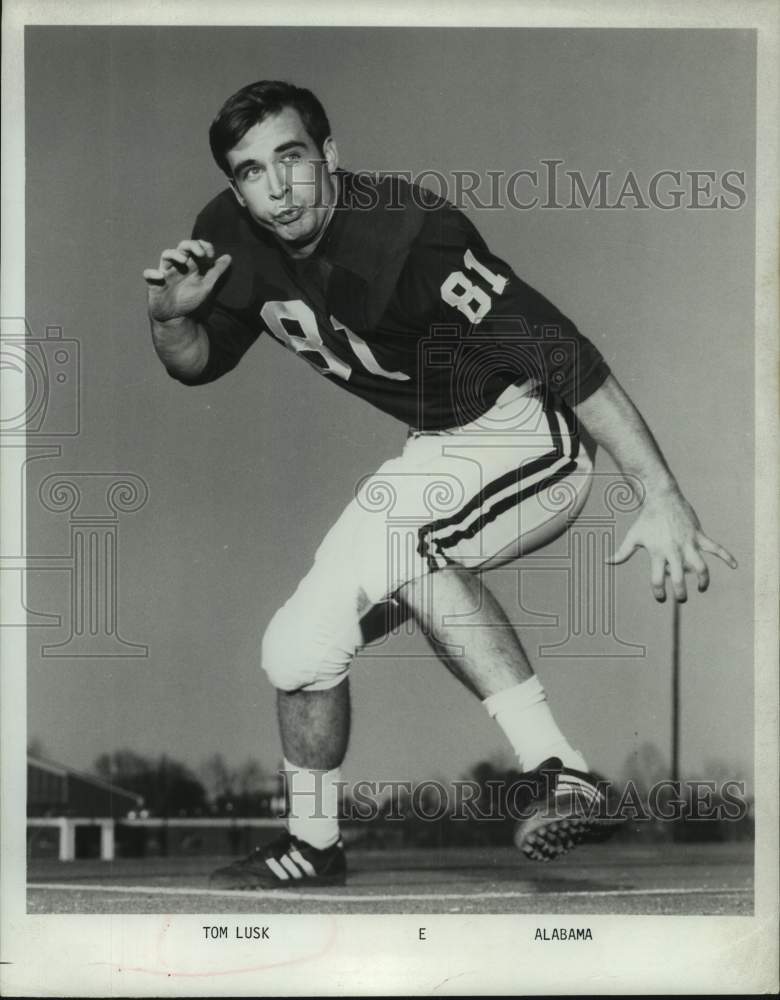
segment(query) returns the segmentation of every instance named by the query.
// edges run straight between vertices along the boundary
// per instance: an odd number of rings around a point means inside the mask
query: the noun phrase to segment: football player
[[[410,426],[404,451],[363,481],[316,553],[311,569],[273,618],[262,640],[261,662],[275,688],[289,794],[289,828],[279,840],[211,876],[218,887],[260,888],[343,883],[347,867],[337,819],[337,789],[350,727],[349,665],[370,637],[360,623],[387,619],[376,611],[390,606],[419,621],[444,664],[476,695],[507,736],[533,792],[532,807],[516,838],[528,857],[545,861],[605,832],[602,794],[581,751],[571,745],[555,722],[542,687],[513,628],[479,573],[545,545],[569,526],[587,498],[593,460],[577,434],[580,421],[642,495],[639,514],[610,563],[623,563],[641,546],[650,554],[650,583],[656,600],[665,600],[667,574],[676,600],[686,601],[686,571],[696,575],[700,592],[708,587],[707,554],[736,567],[734,557],[704,533],[646,425],[593,344],[566,317],[491,252],[472,223],[452,205],[393,177],[375,178],[342,170],[326,113],[310,91],[273,80],[246,86],[227,100],[210,127],[211,152],[229,183],[199,214],[191,237],[162,252],[158,266],[144,271],[154,348],[171,377],[192,387],[228,374],[263,332],[329,380]],[[399,523],[407,536],[392,539]]]

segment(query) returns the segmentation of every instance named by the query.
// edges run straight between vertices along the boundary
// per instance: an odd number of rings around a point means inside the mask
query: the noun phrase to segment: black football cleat
[[[267,846],[256,848],[248,857],[213,872],[210,877],[210,885],[215,888],[230,889],[266,889],[297,888],[308,886],[343,885],[346,880],[346,859],[342,839],[330,847],[320,850],[286,832]]]
[[[514,838],[515,845],[530,859],[541,862],[553,861],[583,843],[595,843],[608,839],[621,824],[621,820],[608,815],[604,783],[598,783],[593,775],[564,767],[559,758],[549,758],[532,771],[522,776],[522,781],[530,790],[531,802],[524,810],[525,818],[518,824]]]

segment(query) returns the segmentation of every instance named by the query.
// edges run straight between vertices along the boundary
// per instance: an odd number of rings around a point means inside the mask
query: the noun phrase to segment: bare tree
[[[207,758],[199,767],[198,773],[207,791],[210,800],[213,804],[220,799],[234,795],[237,789],[237,778],[235,770],[230,768],[221,752],[216,752]]]

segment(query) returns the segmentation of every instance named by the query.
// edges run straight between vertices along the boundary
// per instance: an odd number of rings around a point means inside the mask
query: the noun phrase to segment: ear
[[[337,170],[339,159],[337,147],[334,139],[330,136],[323,142],[323,153],[325,160],[327,169],[329,174],[333,174]]]
[[[236,184],[234,180],[230,179],[229,182],[230,187],[234,194],[238,202],[242,208],[246,208],[246,203],[244,199],[240,193]]]

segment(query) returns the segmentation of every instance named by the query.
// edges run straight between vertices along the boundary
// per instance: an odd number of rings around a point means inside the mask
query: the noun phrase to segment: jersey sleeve
[[[233,260],[226,274],[219,282],[216,290],[192,316],[208,335],[209,351],[207,363],[199,374],[190,378],[174,375],[183,385],[194,386],[210,383],[231,371],[258,338],[261,331],[258,321],[252,322],[251,294],[246,291],[252,285],[251,276],[246,275],[245,256],[239,248],[222,239],[219,224],[210,220],[207,209],[197,217],[191,238],[206,240],[214,244],[216,256],[230,252]]]
[[[431,213],[409,257],[402,277],[403,299],[408,311],[423,317],[433,343],[444,343],[449,336],[458,342],[460,358],[468,357],[469,379],[476,387],[502,369],[505,379],[519,382],[533,379],[545,384],[571,406],[587,398],[604,382],[611,370],[599,351],[562,312],[537,291],[517,277],[509,265],[492,253],[467,216],[449,204]]]

